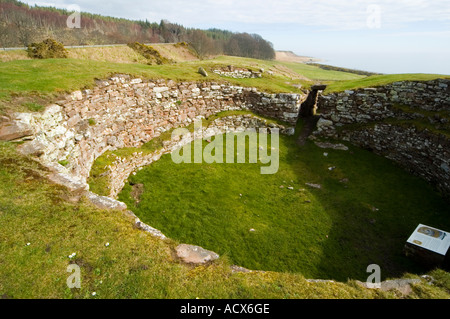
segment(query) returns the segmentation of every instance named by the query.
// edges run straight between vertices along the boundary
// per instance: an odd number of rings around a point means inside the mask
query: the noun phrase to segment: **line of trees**
[[[48,38],[52,38],[66,45],[122,44],[133,42],[148,43],[172,43],[185,42],[190,43],[200,56],[223,54],[264,59],[275,59],[275,52],[272,44],[256,34],[238,33],[216,29],[203,30],[192,28],[187,28],[181,25],[164,20],[159,23],[144,21],[135,21],[124,19],[104,16],[88,13],[81,13],[81,28],[67,28],[67,18],[73,13],[66,10],[51,7],[29,6],[17,0],[0,0],[0,46],[7,47],[27,46],[33,42],[38,42]]]

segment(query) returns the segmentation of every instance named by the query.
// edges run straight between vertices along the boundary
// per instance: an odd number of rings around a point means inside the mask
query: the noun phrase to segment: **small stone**
[[[207,72],[206,71],[203,67],[201,67],[198,69],[198,73],[206,77],[208,76]]]
[[[288,187],[289,190],[293,190],[294,188],[295,187],[290,187],[292,186]]]
[[[251,232],[255,232],[255,229],[251,228],[249,231]]]
[[[323,187],[319,184],[307,183],[305,183],[306,185],[311,187],[313,188],[320,189]]]

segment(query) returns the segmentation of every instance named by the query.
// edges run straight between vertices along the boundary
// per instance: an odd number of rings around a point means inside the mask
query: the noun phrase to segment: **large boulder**
[[[32,118],[32,114],[26,113],[19,113],[14,117],[17,118],[13,121],[5,122],[0,123],[0,141],[9,141],[13,140],[32,135],[35,134],[31,124]]]
[[[176,247],[176,251],[177,255],[183,262],[193,264],[204,264],[211,261],[218,259],[219,255],[214,252],[205,249],[201,247],[186,244],[182,244]]]

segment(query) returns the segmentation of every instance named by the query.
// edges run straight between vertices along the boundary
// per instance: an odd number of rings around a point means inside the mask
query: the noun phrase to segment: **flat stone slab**
[[[204,264],[211,261],[218,259],[219,255],[215,252],[209,251],[201,247],[186,244],[182,244],[176,247],[176,251],[177,255],[182,261],[186,263],[197,264]]]
[[[130,211],[128,211],[128,213],[135,217],[135,226],[140,229],[146,232],[151,234],[151,235],[159,238],[164,240],[168,238],[160,231],[144,223]]]
[[[28,136],[32,135],[34,132],[32,127],[27,123],[23,121],[18,121],[14,122],[4,123],[0,125],[0,141],[9,141]]]
[[[309,183],[305,183],[307,186],[318,189],[320,189],[323,187],[319,184]]]
[[[126,210],[128,208],[127,207],[125,203],[116,200],[105,196],[101,196],[88,191],[85,195],[89,200],[90,202],[96,206],[101,209]]]
[[[346,146],[342,144],[335,144],[327,142],[315,142],[315,145],[321,148],[326,149],[330,149],[339,150],[348,151],[349,148]]]
[[[421,279],[398,279],[396,280],[387,280],[380,283],[380,288],[382,291],[386,291],[397,290],[403,295],[409,295],[412,291],[411,285],[413,284],[417,284],[421,283]],[[370,287],[364,282],[357,281],[358,284],[366,288]]]
[[[77,180],[70,175],[57,172],[55,172],[48,175],[48,179],[54,183],[61,185],[69,189],[69,191],[76,193],[83,193],[89,189],[88,185]]]

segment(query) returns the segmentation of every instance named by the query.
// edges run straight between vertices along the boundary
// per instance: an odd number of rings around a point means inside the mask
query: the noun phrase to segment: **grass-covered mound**
[[[275,175],[260,175],[260,164],[174,164],[169,154],[164,156],[157,162],[131,176],[128,183],[119,197],[145,222],[159,229],[169,237],[187,243],[199,245],[229,257],[233,263],[253,269],[301,273],[308,278],[336,279],[344,281],[348,278],[363,280],[367,278],[366,267],[371,264],[380,264],[383,278],[400,276],[406,272],[419,273],[423,270],[404,256],[402,247],[419,222],[443,229],[450,229],[450,206],[422,180],[407,173],[388,160],[365,151],[350,146],[350,151],[324,150],[309,142],[300,149],[292,137],[280,137],[280,169]],[[304,183],[321,184],[321,189],[311,188]],[[136,193],[134,186],[139,184],[140,190]]]

